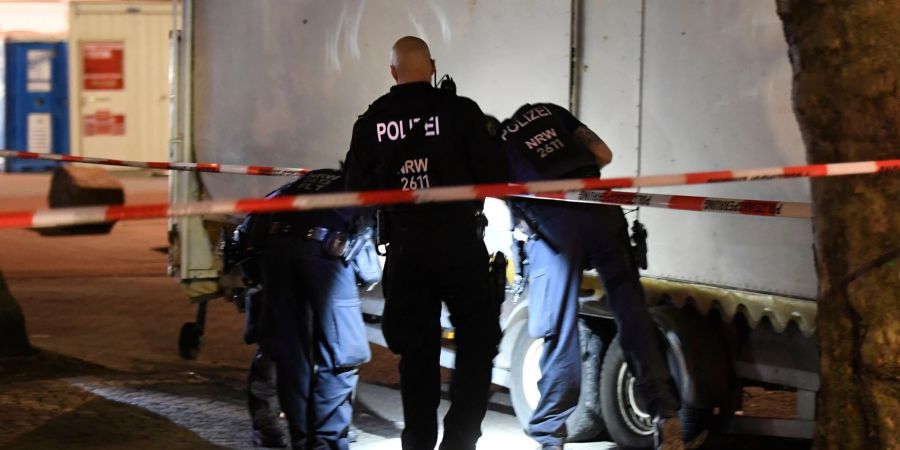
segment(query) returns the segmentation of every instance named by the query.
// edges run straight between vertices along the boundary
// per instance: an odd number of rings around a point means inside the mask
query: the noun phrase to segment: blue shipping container
[[[5,43],[5,74],[6,94],[5,117],[5,149],[44,153],[69,154],[69,117],[67,55],[66,44],[62,42],[30,42],[10,41]],[[6,171],[26,171],[49,170],[58,164],[51,161],[8,159],[6,163]]]

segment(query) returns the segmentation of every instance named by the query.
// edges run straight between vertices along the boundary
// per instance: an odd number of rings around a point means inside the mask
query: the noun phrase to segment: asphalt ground
[[[177,335],[182,323],[193,320],[196,311],[176,281],[166,275],[166,220],[119,222],[108,235],[46,237],[30,230],[0,230],[0,269],[25,314],[29,336],[38,353],[26,358],[0,359],[0,448],[20,449],[217,448],[253,448],[249,440],[249,419],[245,410],[244,379],[254,349],[242,343],[243,318],[229,302],[210,302],[203,347],[197,361],[186,361],[178,358]],[[362,367],[354,423],[363,433],[353,449],[398,449],[402,418],[395,357],[382,347],[373,346],[373,361]],[[503,389],[497,389],[483,426],[484,434],[478,449],[530,449],[536,446],[522,431]],[[45,208],[49,174],[0,174],[0,211]],[[128,204],[166,202],[167,178],[121,171]],[[728,438],[705,448],[808,448],[808,443]],[[566,448],[616,448],[610,443],[569,444]],[[758,393],[755,401],[766,403],[766,393]]]

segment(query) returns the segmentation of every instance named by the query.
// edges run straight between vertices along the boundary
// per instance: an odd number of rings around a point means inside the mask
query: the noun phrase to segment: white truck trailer
[[[604,177],[804,164],[804,148],[791,106],[791,69],[775,1],[712,2],[700,0],[516,0],[370,0],[182,0],[174,5],[171,160],[283,166],[336,167],[348,148],[353,121],[393,83],[388,71],[390,45],[401,35],[418,35],[430,43],[439,73],[453,75],[460,94],[476,100],[485,111],[503,119],[525,102],[552,102],[567,106],[610,145],[615,156]],[[684,403],[684,421],[689,429],[811,438],[818,378],[815,338],[816,289],[810,221],[641,208],[628,216],[645,223],[649,231],[649,267],[642,275]],[[569,423],[574,438],[589,439],[606,432],[620,445],[645,446],[652,435],[649,419],[635,395],[596,276],[585,280],[582,310],[585,351],[582,401]],[[170,229],[172,271],[200,304],[197,323],[186,324],[182,334],[183,353],[196,355],[206,302],[220,293],[213,218],[173,219]],[[517,416],[526,421],[537,398],[539,343],[526,334],[527,293],[506,302],[501,351],[495,362],[494,383],[508,387]],[[259,196],[285,181],[268,177],[173,173],[171,201]],[[809,202],[809,186],[805,179],[651,189],[647,192]],[[777,418],[742,415],[742,390],[751,385],[795,393],[796,412]],[[486,239],[490,250],[509,251],[511,240],[503,202],[488,199],[487,208],[491,223]],[[377,323],[381,301],[367,297],[366,317]],[[452,349],[441,360],[452,367]],[[381,338],[373,324],[373,343]]]

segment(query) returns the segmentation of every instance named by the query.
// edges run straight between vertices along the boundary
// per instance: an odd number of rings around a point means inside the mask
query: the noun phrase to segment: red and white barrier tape
[[[232,201],[205,201],[170,205],[166,204],[127,206],[68,208],[0,214],[0,228],[46,227],[128,220],[213,214],[251,213],[256,212],[324,209],[346,207],[409,203],[447,202],[522,195],[636,187],[667,186],[735,181],[749,181],[788,178],[851,175],[895,171],[900,171],[900,159],[890,160],[710,172],[604,179],[585,179],[542,181],[523,184],[490,184],[435,188],[411,191],[393,190],[304,195],[269,199],[247,199]]]
[[[235,165],[212,163],[180,163],[131,161],[64,155],[49,153],[36,153],[7,150],[0,150],[0,157],[45,160],[65,162],[144,168],[152,169],[236,174],[251,175],[284,176],[302,175],[311,171],[311,169],[245,165]]]
[[[812,218],[812,209],[810,203],[768,201],[724,198],[639,193],[616,191],[581,191],[561,194],[536,194],[528,197],[562,200],[585,203],[597,203],[614,205],[637,206],[681,210],[775,217]]]

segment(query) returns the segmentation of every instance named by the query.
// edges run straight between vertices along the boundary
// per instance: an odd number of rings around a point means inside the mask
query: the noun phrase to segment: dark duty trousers
[[[347,437],[352,417],[351,395],[358,378],[356,367],[370,358],[353,270],[338,260],[325,254],[320,243],[290,236],[270,236],[263,254],[263,281],[266,291],[267,324],[273,327],[271,337],[263,341],[264,351],[276,362],[278,399],[288,421],[292,446],[295,450],[322,449],[349,449]]]
[[[484,244],[471,227],[461,233],[458,226],[443,230],[427,230],[399,228],[392,231],[384,275],[385,310],[383,316],[383,332],[390,349],[401,356],[399,365],[405,425],[402,435],[402,449],[407,450],[434,450],[438,432],[437,411],[441,395],[440,358],[442,330],[440,320],[443,300],[447,305],[455,332],[456,355],[455,369],[450,387],[451,406],[444,419],[444,431],[441,450],[474,450],[488,401],[493,359],[496,354],[500,336],[498,306],[489,298],[488,255]]]
[[[621,207],[609,206],[551,204],[547,202],[530,202],[524,208],[531,220],[538,223],[543,238],[528,241],[527,252],[530,260],[529,331],[533,338],[545,338],[544,351],[540,363],[542,376],[538,383],[541,397],[528,428],[529,435],[543,445],[563,445],[567,435],[565,421],[575,409],[580,394],[581,374],[581,357],[578,330],[578,296],[583,269],[588,265],[597,269],[603,281],[609,303],[617,325],[620,342],[630,369],[637,379],[636,388],[648,405],[651,414],[667,417],[677,415],[679,401],[669,374],[655,326],[648,312],[631,251],[627,227]]]
[[[251,364],[247,382],[248,400],[248,408],[251,418],[253,429],[258,430],[277,428],[279,414],[281,410],[277,400],[276,369],[275,363],[258,350]]]

